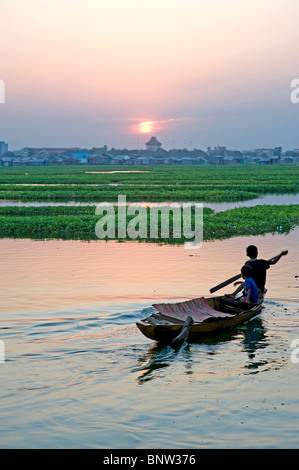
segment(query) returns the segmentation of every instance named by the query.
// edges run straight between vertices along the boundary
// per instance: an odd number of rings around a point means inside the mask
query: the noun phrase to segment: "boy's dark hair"
[[[241,274],[246,277],[251,277],[253,273],[253,271],[252,267],[248,265],[244,265],[241,269]]]
[[[256,258],[258,253],[258,250],[256,246],[252,245],[251,245],[247,247],[246,252],[247,256],[249,256],[251,258]]]

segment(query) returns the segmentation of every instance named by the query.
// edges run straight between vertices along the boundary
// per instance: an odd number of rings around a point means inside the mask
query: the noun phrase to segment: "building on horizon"
[[[162,144],[158,141],[156,137],[153,136],[145,145],[146,145],[147,151],[154,152],[155,152],[161,148],[162,146]]]
[[[3,141],[0,141],[0,155],[4,154],[4,153],[8,152],[8,144]]]

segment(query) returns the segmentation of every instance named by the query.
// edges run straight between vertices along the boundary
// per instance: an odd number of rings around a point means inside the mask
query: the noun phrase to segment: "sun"
[[[151,121],[144,121],[146,122],[142,122],[139,124],[139,128],[140,132],[145,133],[150,133],[153,129],[153,122]]]

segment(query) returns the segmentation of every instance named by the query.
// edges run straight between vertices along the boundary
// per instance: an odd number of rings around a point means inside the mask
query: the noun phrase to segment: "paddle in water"
[[[188,316],[182,328],[181,332],[177,337],[173,339],[172,344],[174,346],[175,346],[181,343],[182,341],[187,340],[189,333],[190,328],[194,322],[191,316]]]

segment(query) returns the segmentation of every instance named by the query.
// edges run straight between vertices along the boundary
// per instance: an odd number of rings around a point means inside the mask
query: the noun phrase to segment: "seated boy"
[[[243,287],[244,285],[244,293],[243,297],[239,299],[241,302],[248,303],[254,303],[258,302],[259,298],[259,291],[255,282],[252,276],[253,270],[249,265],[244,265],[241,269],[241,274],[243,278],[245,281]]]

